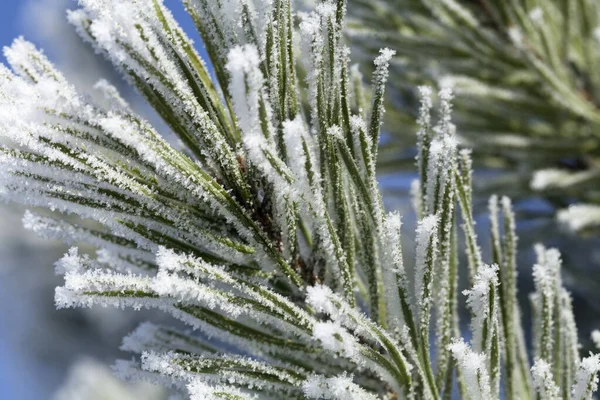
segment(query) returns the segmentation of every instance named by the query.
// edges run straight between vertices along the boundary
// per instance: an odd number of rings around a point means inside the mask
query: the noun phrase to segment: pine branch
[[[124,339],[122,349],[134,354],[134,361],[118,361],[114,369],[121,378],[148,380],[174,389],[193,399],[315,398],[338,399],[449,399],[457,385],[465,399],[499,399],[502,380],[507,398],[589,398],[597,388],[598,356],[580,359],[577,334],[570,296],[561,284],[559,251],[538,247],[539,258],[533,272],[536,285],[535,364],[530,372],[516,293],[516,238],[514,218],[509,198],[490,198],[492,260],[484,260],[473,225],[471,152],[458,148],[456,129],[451,121],[453,94],[447,87],[438,92],[440,116],[432,122],[432,89],[422,88],[418,157],[419,180],[413,187],[418,220],[414,266],[403,263],[400,214],[385,211],[375,171],[384,111],[384,94],[393,51],[385,48],[376,60],[370,108],[360,73],[349,66],[349,52],[344,42],[346,2],[321,2],[311,13],[297,14],[289,0],[223,1],[188,0],[184,2],[203,38],[214,69],[214,78],[162,1],[81,0],[81,9],[68,15],[80,34],[117,67],[158,112],[182,143],[173,146],[129,107],[112,85],[103,80],[95,87],[110,104],[104,108],[78,92],[33,44],[18,38],[6,52],[11,69],[0,66],[0,134],[4,143],[0,157],[0,194],[7,200],[50,210],[47,214],[25,213],[24,226],[43,237],[93,245],[98,253],[86,255],[74,246],[55,266],[66,282],[54,293],[57,308],[105,306],[157,309],[185,322],[194,332],[145,323]],[[458,314],[458,275],[465,268],[472,287],[464,293],[471,313],[472,339],[469,345],[460,337]],[[465,234],[467,264],[458,261],[458,203]],[[477,23],[455,6],[445,14],[470,26]],[[77,215],[78,219],[60,220],[59,212]]]

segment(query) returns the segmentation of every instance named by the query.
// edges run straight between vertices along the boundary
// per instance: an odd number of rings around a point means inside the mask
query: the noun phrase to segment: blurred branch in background
[[[413,142],[414,122],[417,103],[415,89],[418,84],[451,85],[456,90],[455,120],[460,138],[465,146],[473,147],[477,165],[510,172],[486,185],[483,190],[507,193],[516,198],[526,198],[538,192],[557,209],[565,209],[575,202],[590,203],[587,207],[560,212],[559,221],[571,221],[564,226],[575,231],[597,233],[600,225],[600,194],[598,187],[600,172],[600,68],[600,3],[593,0],[523,0],[507,1],[485,0],[351,0],[349,10],[352,19],[348,32],[354,45],[353,53],[363,55],[364,68],[372,68],[369,61],[381,46],[397,49],[391,72],[388,100],[392,105],[387,112],[389,136],[380,153],[380,164],[392,170],[412,166],[412,155],[404,149]]]

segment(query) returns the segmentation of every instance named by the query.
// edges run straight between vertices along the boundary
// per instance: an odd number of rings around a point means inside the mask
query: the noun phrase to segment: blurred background
[[[56,310],[53,303],[54,288],[62,283],[62,278],[54,275],[53,263],[68,249],[64,244],[38,239],[22,227],[23,208],[0,204],[0,399],[101,399],[161,399],[167,396],[161,389],[145,385],[126,385],[112,378],[109,367],[115,359],[129,356],[118,351],[121,339],[142,321],[149,319],[156,321],[164,317],[155,313],[108,309],[74,310]],[[600,245],[596,236],[582,237],[566,231],[557,223],[555,217],[556,206],[550,197],[527,192],[524,196],[522,188],[516,186],[504,169],[486,165],[478,168],[475,177],[477,225],[482,239],[487,238],[488,225],[486,211],[487,196],[492,193],[516,195],[515,206],[518,220],[521,305],[525,307],[524,326],[530,326],[526,295],[532,291],[531,270],[534,260],[532,247],[537,241],[561,249],[565,264],[564,279],[573,296],[576,316],[584,348],[590,348],[589,332],[600,327]],[[82,91],[87,91],[100,78],[107,79],[120,88],[124,97],[136,110],[165,132],[166,128],[149,108],[102,59],[80,40],[66,20],[65,10],[76,7],[76,0],[6,0],[0,3],[0,46],[9,45],[15,37],[22,35],[43,49],[60,70]],[[401,148],[386,153],[386,173],[380,176],[387,209],[400,211],[404,216],[404,235],[405,259],[410,261],[415,220],[408,196],[411,181],[415,178],[411,139]],[[186,32],[199,44],[200,40],[179,0],[164,0]],[[412,138],[414,127],[401,123],[394,125]],[[489,243],[481,242],[484,252],[489,252]],[[364,58],[373,59],[368,53]],[[365,76],[369,76],[367,65]]]

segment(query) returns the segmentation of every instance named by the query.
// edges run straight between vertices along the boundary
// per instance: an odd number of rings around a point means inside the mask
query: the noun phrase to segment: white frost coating
[[[363,118],[357,115],[352,115],[350,118],[350,128],[352,135],[355,154],[359,168],[365,177],[372,177],[375,173],[375,167],[374,156],[371,150],[373,144],[371,137],[366,133],[368,132],[366,124]],[[366,150],[364,155],[362,152]]]
[[[13,70],[21,77],[30,83],[37,82],[44,86],[50,87],[52,82],[61,84],[60,92],[69,97],[75,96],[74,90],[66,81],[62,74],[51,64],[42,51],[38,50],[32,43],[25,40],[21,36],[12,43],[10,47],[4,47],[3,51],[6,58]]]
[[[561,331],[564,336],[564,349],[566,356],[562,356],[571,360],[570,366],[571,368],[570,373],[574,374],[575,370],[578,366],[580,361],[579,350],[580,350],[579,339],[570,293],[563,288],[562,287],[559,294],[561,326],[562,327]]]
[[[389,76],[389,67],[391,59],[396,53],[395,51],[388,48],[380,49],[380,55],[374,60],[375,70],[373,74],[373,80],[374,92],[373,101],[379,100],[377,108],[372,110],[371,119],[369,122],[371,129],[375,128],[379,130],[379,126],[373,128],[373,120],[378,120],[381,126],[385,109],[383,99],[385,91],[385,87]],[[372,106],[376,106],[374,102]]]
[[[419,113],[419,129],[417,136],[420,150],[417,159],[420,173],[427,175],[427,181],[425,186],[420,189],[424,191],[425,202],[423,211],[425,215],[434,213],[441,206],[446,190],[452,190],[454,183],[454,176],[452,172],[455,166],[458,142],[455,133],[455,128],[451,121],[453,92],[449,87],[444,87],[439,91],[440,105],[440,115],[439,122],[432,130],[431,123],[430,110],[432,106],[431,99],[431,89],[427,87],[419,87],[421,105]]]
[[[423,301],[428,302],[432,299],[430,295],[428,299],[423,297],[425,292],[424,283],[424,278],[427,268],[432,268],[435,258],[435,254],[437,247],[437,239],[438,219],[436,215],[429,215],[421,220],[418,224],[416,234],[416,251],[415,274],[415,294],[417,301],[417,309],[421,311],[426,304],[422,304]],[[427,254],[430,248],[433,254]],[[429,290],[431,287],[431,280],[429,283]],[[434,259],[429,259],[430,255]]]
[[[475,353],[462,339],[453,341],[449,348],[461,372],[464,380],[466,391],[466,395],[469,400],[490,399],[495,399],[491,392],[490,381],[486,366],[486,356],[482,353]]]
[[[350,119],[350,129],[353,139],[353,145],[357,160],[357,164],[366,182],[367,191],[370,195],[370,199],[368,200],[371,204],[372,212],[372,218],[375,222],[376,232],[379,235],[383,235],[379,221],[384,220],[384,211],[381,205],[381,202],[377,195],[379,191],[379,184],[377,180],[376,169],[376,155],[373,149],[373,139],[368,133],[368,129],[365,122],[362,117],[354,115]]]
[[[537,254],[537,262],[533,268],[533,274],[535,290],[533,297],[535,306],[537,311],[534,321],[534,325],[535,343],[540,345],[534,349],[535,357],[547,359],[552,353],[554,344],[555,314],[557,301],[562,286],[560,277],[561,261],[560,254],[557,249],[547,249],[543,246],[539,244],[534,247]]]
[[[151,282],[151,289],[160,296],[164,298],[171,298],[176,301],[189,305],[196,305],[208,308],[212,310],[219,310],[230,317],[237,318],[242,314],[251,312],[249,307],[235,305],[229,302],[226,294],[219,290],[212,289],[206,285],[202,285],[193,280],[183,278],[176,274],[168,272],[164,270],[159,270],[159,272]]]
[[[536,286],[536,291],[552,298],[560,284],[560,273],[561,263],[560,252],[555,248],[547,249],[540,245],[536,245],[537,259],[537,263],[534,267],[533,272],[534,282]]]
[[[279,326],[290,337],[294,334],[309,337],[305,331],[313,329],[314,320],[306,312],[283,296],[264,288],[262,292],[229,274],[224,268],[199,260],[187,255],[179,255],[170,250],[160,247],[157,253],[157,262],[159,266],[159,272],[151,283],[152,289],[166,298],[170,298],[189,304],[199,304],[212,309],[217,309],[233,318],[248,314],[258,324]],[[278,317],[274,317],[265,312],[254,311],[247,301],[237,302],[233,300],[247,300],[244,296],[256,302]],[[184,274],[192,274],[194,278],[190,279]]]
[[[419,220],[419,225],[417,229],[417,233],[422,233],[420,234],[425,235],[428,237],[436,230],[438,222],[437,218],[435,215],[431,215],[424,218],[420,221]]]
[[[594,392],[597,390],[598,384],[598,377],[597,375],[600,370],[600,354],[591,355],[581,360],[576,376],[574,384],[572,388],[572,400],[591,400]]]
[[[320,342],[324,349],[328,350],[354,361],[358,361],[358,357],[359,353],[358,344],[355,337],[348,333],[348,331],[335,322],[318,322],[314,327],[313,334],[314,338]]]
[[[231,78],[231,90],[221,96],[206,84],[201,60],[190,61],[191,47],[160,0],[79,0],[85,10],[69,14],[84,37],[94,34],[97,47],[158,99],[183,132],[200,137],[189,149],[199,162],[170,147],[149,124],[136,116],[109,83],[101,82],[95,87],[103,92],[109,104],[94,105],[75,92],[31,44],[18,40],[6,53],[15,73],[0,66],[0,136],[11,143],[0,156],[0,191],[3,197],[78,215],[106,227],[100,233],[72,223],[62,223],[28,213],[23,222],[40,235],[70,240],[81,239],[100,247],[96,260],[71,251],[56,265],[65,275],[65,287],[56,290],[57,307],[101,305],[158,308],[255,359],[221,356],[189,334],[144,324],[124,340],[123,349],[143,354],[145,373],[134,363],[120,363],[121,376],[164,380],[200,399],[228,394],[248,399],[247,390],[277,398],[288,392],[317,398],[364,399],[407,394],[396,372],[420,377],[414,382],[429,385],[423,374],[428,360],[420,361],[403,320],[399,296],[409,296],[400,249],[400,215],[384,215],[375,178],[375,138],[360,135],[380,127],[366,124],[362,116],[340,117],[341,72],[348,56],[335,20],[340,2],[326,1],[301,25],[311,51],[306,57],[310,92],[297,97],[314,104],[318,87],[326,110],[311,109],[312,125],[289,113],[288,95],[298,76],[288,75],[283,87],[278,80],[292,71],[285,52],[287,23],[289,2],[281,1],[275,14],[272,0],[189,0],[207,30],[202,37],[213,40],[217,68]],[[436,208],[440,201],[433,193],[453,193],[456,152],[455,128],[450,121],[452,92],[440,90],[441,123],[431,130],[431,89],[420,89],[422,103],[419,125],[428,126],[426,151],[430,152],[431,181],[415,189],[419,202],[430,202],[417,231],[416,303],[422,337],[427,337],[431,297],[447,299],[444,274],[449,252],[436,239],[450,229]],[[351,135],[351,158],[346,166],[357,170],[365,185],[363,189],[340,163],[341,179],[351,228],[362,233],[363,223],[373,223],[373,238],[358,236],[339,245],[339,212],[329,228],[328,213],[335,207],[330,186],[322,191],[321,170],[328,180],[330,168],[320,157],[316,139],[348,140]],[[461,197],[475,271],[481,264],[474,287],[466,294],[477,323],[485,316],[490,290],[498,279],[482,263],[472,227],[470,173],[461,169]],[[463,376],[473,385],[464,396],[488,399],[495,396],[497,376],[484,356],[456,342],[452,346]],[[380,268],[386,321],[363,314],[362,283],[371,283],[362,265],[373,249],[373,260]],[[571,362],[570,372],[579,366],[575,325],[567,292],[555,289],[553,295],[559,307],[561,350]],[[345,295],[359,298],[355,307],[343,298],[329,271],[351,259],[358,270]],[[381,100],[393,51],[384,49],[376,61],[375,92]],[[537,271],[538,298],[544,296],[553,255],[544,250]],[[297,274],[301,283],[290,285],[271,271],[276,264]],[[475,22],[453,0],[440,0],[456,17],[467,23]],[[273,28],[271,59],[266,59],[265,27]],[[115,273],[133,268],[141,259],[151,272]],[[272,138],[280,133],[289,157],[279,158],[280,137]],[[351,126],[318,126],[317,115],[328,125],[337,120]],[[284,383],[276,385],[256,376],[265,373]],[[363,219],[365,197],[374,217]],[[413,374],[405,356],[418,363],[418,371]],[[462,151],[458,161],[470,167],[470,158]],[[293,259],[298,250],[288,244],[297,239],[301,258]],[[252,45],[244,45],[255,32],[260,39]],[[443,282],[433,292],[426,280]],[[207,374],[191,373],[196,366],[210,370]],[[356,379],[339,373],[355,368]],[[358,385],[364,383],[377,394],[365,393]],[[377,123],[384,108],[372,111]],[[474,334],[473,347],[477,350],[480,334]],[[300,226],[291,218],[298,211]],[[68,199],[75,197],[86,201],[79,204]],[[439,335],[444,346],[450,336]],[[310,372],[296,365],[306,363]],[[345,255],[346,247],[357,249]],[[308,305],[302,303],[305,290]]]
[[[4,135],[39,158],[34,162],[21,160],[21,155],[7,154],[0,156],[0,163],[8,165],[1,171],[3,185],[14,185],[18,188],[4,194],[8,199],[76,213],[82,217],[97,220],[115,232],[133,234],[114,220],[124,219],[179,239],[185,239],[201,247],[228,254],[226,249],[211,246],[210,240],[200,244],[206,237],[195,228],[197,222],[189,220],[181,210],[173,209],[172,203],[167,207],[154,197],[151,189],[121,167],[128,164],[143,174],[152,174],[154,167],[161,175],[158,183],[167,191],[173,193],[190,195],[209,200],[190,176],[183,176],[181,169],[165,162],[165,153],[173,156],[173,160],[181,160],[181,155],[177,154],[155,135],[143,122],[103,112],[85,104],[69,85],[63,83],[61,77],[54,74],[42,54],[27,46],[20,46],[31,52],[21,57],[12,56],[13,61],[23,64],[22,59],[35,60],[38,64],[31,66],[41,76],[36,84],[28,83],[22,78],[14,76],[3,67],[1,68],[0,93],[7,94],[0,101],[9,103],[0,107],[0,125],[6,125]],[[167,228],[140,216],[140,207],[136,207],[101,193],[97,189],[108,189],[136,200],[163,217],[174,222],[178,229]],[[95,201],[96,207],[84,207],[59,199],[65,187],[70,187],[70,194]],[[27,171],[55,180],[55,184],[28,179],[26,186],[11,174]],[[47,110],[51,110],[68,115],[77,115],[77,119],[62,121],[60,128],[55,128],[56,120]],[[79,158],[72,157],[47,144],[46,140],[70,147]],[[140,248],[152,249],[152,244],[138,235],[133,235]],[[133,158],[120,154],[124,149],[134,154]],[[12,53],[20,54],[16,45]],[[182,186],[190,191],[181,191]],[[57,162],[65,167],[57,166]]]
[[[295,119],[291,120],[287,120],[283,122],[283,135],[286,147],[289,155],[288,160],[289,169],[294,173],[296,180],[293,185],[298,193],[309,195],[313,190],[310,185],[306,168],[306,162],[305,151],[303,145],[303,140],[307,143],[308,148],[311,139],[308,132],[307,127],[301,115],[297,115]]]
[[[149,286],[149,278],[132,275],[116,274],[95,269],[80,273],[65,273],[65,285],[55,289],[55,302],[57,309],[77,307],[90,308],[94,305],[99,305],[104,307],[111,306],[119,308],[130,307],[137,309],[154,307],[165,310],[170,309],[172,304],[164,299],[157,299],[138,297],[131,297],[127,294],[135,293],[139,296],[143,293],[151,293]],[[104,296],[107,292],[113,294],[112,296]]]
[[[294,199],[299,198],[304,213],[309,215],[308,221],[313,220],[312,227],[321,240],[319,248],[320,255],[326,259],[328,264],[332,267],[331,271],[335,277],[339,277],[341,268],[346,261],[345,254],[335,247],[340,244],[334,241],[330,227],[327,221],[328,215],[328,205],[325,201],[324,193],[322,189],[320,172],[316,164],[318,159],[315,156],[318,150],[314,149],[314,144],[310,139],[310,134],[305,137],[307,143],[308,153],[311,158],[311,167],[308,171],[306,166],[301,167],[306,171],[300,174],[301,180],[306,173],[307,184],[310,190],[306,192],[294,190],[291,193]],[[326,134],[333,136],[339,139],[341,134],[341,129],[334,125],[327,130]],[[290,163],[298,168],[306,162],[306,155],[304,149],[297,160]],[[290,128],[298,133],[297,130],[300,127],[294,123]],[[301,189],[306,186],[301,183],[292,185]],[[312,182],[308,183],[308,174],[312,175]]]
[[[579,232],[588,229],[597,228],[600,224],[600,206],[589,204],[574,204],[565,209],[559,210],[557,214],[557,218],[560,224],[573,232]]]
[[[229,71],[230,77],[230,84],[229,89],[232,96],[237,119],[242,130],[247,135],[254,135],[260,132],[259,109],[259,101],[263,85],[263,76],[259,69],[260,61],[258,50],[255,46],[251,45],[235,46],[230,50],[228,56],[228,61],[225,67]]]
[[[377,400],[379,397],[367,392],[352,381],[352,377],[345,374],[330,378],[319,375],[310,376],[302,385],[303,390],[306,397],[312,399],[339,400]]]
[[[339,295],[332,292],[331,288],[324,285],[316,285],[313,287],[308,287],[306,300],[307,304],[316,309],[316,311],[329,315],[333,322],[329,322],[330,326],[323,326],[319,328],[323,335],[328,332],[337,331],[339,326],[343,327],[343,333],[347,333],[346,329],[352,331],[355,336],[349,336],[357,350],[360,343],[356,341],[358,337],[371,342],[378,343],[381,347],[386,347],[386,343],[393,343],[401,349],[401,346],[387,331],[378,329],[376,325],[361,312],[344,301]],[[360,354],[356,353],[356,357],[353,361],[372,370],[393,386],[397,384],[394,380],[387,372],[367,361],[363,357],[359,358]],[[343,342],[333,341],[335,338],[326,338],[332,348],[335,346],[340,347],[344,342],[347,347],[349,340],[342,335]],[[412,367],[401,352],[400,355],[402,361],[409,373]]]
[[[428,156],[425,155],[425,152],[429,151],[429,142],[432,134],[431,129],[431,114],[432,102],[431,98],[432,90],[429,86],[420,86],[419,89],[420,104],[419,111],[419,115],[417,122],[419,128],[416,135],[418,151],[417,158],[418,169],[420,175],[427,173],[428,164]],[[428,188],[421,182],[419,184],[419,189],[413,198],[417,200],[414,205],[418,215],[422,217],[424,210],[423,197],[422,193]]]
[[[167,376],[177,383],[187,383],[199,378],[205,383],[211,385],[222,385],[229,390],[229,384],[239,385],[254,389],[270,391],[291,386],[300,386],[302,382],[297,375],[289,372],[289,365],[279,368],[247,357],[223,355],[209,356],[197,356],[173,352],[161,354],[153,352],[144,352],[141,357],[141,365],[143,370],[149,372],[157,372]],[[209,373],[197,374],[194,370],[208,369],[213,371]],[[271,379],[260,378],[261,375],[269,375]],[[304,371],[301,368],[298,372],[302,375]]]
[[[365,317],[347,303],[337,294],[332,291],[331,288],[325,285],[315,285],[306,289],[307,293],[306,302],[318,312],[323,313],[330,316],[333,321],[340,324],[345,327],[360,334],[364,332],[365,327],[361,325]]]
[[[366,124],[364,120],[361,116],[357,115],[352,115],[350,118],[350,126],[352,131],[357,133],[361,131],[362,129],[365,133],[367,129]]]
[[[331,296],[334,296],[333,292],[328,286],[322,285],[316,285],[307,287],[307,295],[306,299],[307,303],[317,310],[318,312],[322,312],[333,317],[335,321],[339,315],[339,311],[337,307],[335,307],[331,300]]]
[[[401,248],[401,233],[402,220],[400,214],[396,212],[388,214],[385,219],[380,242],[380,254],[382,266],[383,283],[386,303],[386,316],[391,327],[399,329],[404,325],[404,320],[401,305],[401,300],[399,296],[399,290],[406,294],[408,289]]]
[[[184,369],[180,366],[173,363],[172,360],[175,354],[174,353],[160,354],[152,352],[143,352],[141,361],[143,370],[150,372],[159,372],[164,375],[177,378],[184,374]]]
[[[242,45],[246,43],[247,37],[244,31],[245,24],[243,20],[242,11],[243,6],[248,7],[248,21],[258,36],[261,54],[265,54],[266,48],[266,26],[272,22],[273,0],[223,0],[221,1],[193,1],[189,3],[193,11],[203,23],[206,29],[207,39],[216,50],[218,58],[225,59],[230,48],[236,45]]]
[[[189,393],[191,400],[222,400],[225,394],[231,398],[242,400],[248,400],[257,399],[259,395],[246,393],[232,386],[226,385],[209,385],[198,379],[193,379],[186,387]]]
[[[431,118],[430,111],[432,107],[432,102],[431,98],[432,94],[432,89],[428,86],[419,86],[418,89],[420,101],[419,118],[418,116],[417,122],[421,128],[426,128],[431,126]]]
[[[224,136],[208,113],[200,104],[186,76],[175,60],[180,59],[189,66],[192,62],[190,58],[201,60],[192,47],[185,47],[192,44],[161,1],[123,2],[119,0],[82,0],[79,4],[83,7],[84,13],[70,14],[70,20],[76,27],[81,36],[90,42],[110,59],[116,67],[136,77],[137,81],[157,91],[165,100],[182,129],[195,145],[196,149],[205,159],[205,164],[210,167],[216,176],[227,175],[236,181],[240,179],[233,151],[226,143]],[[88,29],[100,35],[100,41],[89,36]],[[157,9],[161,13],[164,19],[157,18]],[[163,23],[168,24],[170,33],[163,27]],[[194,52],[193,56],[188,56],[188,51]],[[88,28],[88,19],[91,24]]]
[[[76,264],[73,259],[68,262],[74,264],[73,269],[67,269],[65,275],[65,284],[64,289],[77,293],[92,292],[102,293],[106,291],[119,292],[126,296],[126,291],[144,291],[149,292],[149,288],[150,278],[148,277],[130,274],[120,274],[99,269],[91,269],[83,270],[79,267],[86,262],[86,257],[79,257],[79,264]],[[74,256],[70,254],[66,257],[71,260]],[[69,307],[69,304],[62,304],[62,307]],[[61,267],[65,268],[65,263],[61,263]]]
[[[194,305],[204,307],[224,315],[230,318],[236,319],[246,316],[257,324],[278,327],[283,331],[282,336],[291,337],[298,335],[308,336],[304,331],[298,328],[296,324],[308,325],[305,329],[309,329],[313,326],[305,320],[294,319],[286,314],[275,316],[252,307],[250,302],[245,301],[245,297],[236,295],[235,289],[245,290],[245,294],[252,294],[250,290],[239,285],[232,288],[220,288],[215,285],[201,284],[198,280],[186,278],[176,273],[170,273],[162,269],[149,283],[150,289],[162,299],[185,305]],[[261,296],[255,294],[255,299],[264,306],[274,313],[279,314],[275,303],[265,299]],[[293,315],[302,319],[303,313],[295,308],[298,315]]]
[[[452,172],[458,143],[456,138],[452,132],[447,128],[445,132],[432,140],[429,150],[429,156],[427,170],[427,183],[426,192],[427,208],[426,210],[429,214],[434,212],[435,205],[440,209],[446,189],[451,189],[454,178]],[[437,192],[438,197],[434,196]]]
[[[317,160],[314,138],[310,134],[306,123],[299,113],[293,120],[287,120],[283,122],[283,137],[289,156],[287,162],[291,171],[295,177],[295,181],[291,185],[293,190],[291,193],[293,199],[297,200],[299,195],[304,201],[299,202],[304,208],[302,211],[309,221],[312,217],[308,216],[313,213],[320,218],[322,218],[325,208],[320,182],[321,183],[320,175],[314,164]],[[313,164],[312,170],[308,170],[306,165],[307,159],[306,150]],[[312,174],[312,186],[309,180],[309,174]],[[304,143],[307,145],[305,150]],[[307,204],[311,206],[306,207]]]
[[[452,107],[452,99],[454,98],[453,91],[451,87],[443,87],[438,93],[440,100],[440,122],[439,122],[441,129],[444,134],[448,135],[453,133],[453,124],[451,123]]]
[[[61,221],[57,221],[53,219],[43,217],[28,210],[26,210],[22,219],[23,226],[24,228],[33,232],[39,236],[45,239],[70,240],[76,235],[75,228]]]
[[[455,128],[451,121],[451,116],[452,106],[451,101],[453,97],[451,88],[442,88],[439,93],[441,102],[440,107],[441,108],[439,122],[433,130],[437,134],[429,145],[428,162],[426,166],[422,164],[424,160],[421,160],[422,154],[419,154],[419,168],[422,170],[426,168],[427,174],[426,197],[426,205],[425,214],[435,213],[442,206],[446,190],[452,190],[454,183],[454,174],[450,171],[454,170],[455,166],[458,142],[455,133]],[[428,118],[429,111],[427,108],[428,97],[422,97],[421,118]],[[421,146],[426,146],[425,137],[429,125],[421,125],[419,140]],[[427,124],[430,122],[423,122],[423,124]]]
[[[478,271],[474,279],[474,284],[472,289],[463,291],[463,293],[467,298],[467,304],[473,315],[471,323],[471,327],[473,334],[472,345],[475,352],[481,352],[487,350],[483,348],[483,334],[484,322],[487,318],[495,326],[497,315],[489,315],[489,306],[491,291],[492,288],[497,288],[498,284],[498,279],[497,275],[498,269],[498,265],[483,265]],[[494,303],[496,306],[498,299],[494,295]],[[488,325],[487,329],[492,328]]]
[[[319,121],[317,113],[318,80],[320,76],[320,71],[322,71],[324,43],[324,36],[322,33],[322,27],[321,16],[316,12],[303,14],[300,26],[300,36],[302,41],[303,51],[302,53],[308,55],[304,59],[305,68],[307,72],[306,77],[306,81],[308,88],[307,97],[311,107],[310,120],[312,129],[319,129]]]
[[[559,387],[555,384],[551,365],[544,360],[539,359],[535,362],[531,369],[534,389],[541,399],[546,400],[559,400],[561,399]]]
[[[275,223],[281,233],[285,258],[291,257],[289,243],[296,238],[289,237],[287,228],[288,218],[288,202],[297,201],[298,193],[291,188],[289,181],[285,179],[284,174],[291,174],[283,162],[278,158],[274,140],[275,130],[272,124],[272,113],[264,85],[264,78],[260,68],[260,60],[258,50],[254,45],[234,46],[229,52],[226,67],[229,72],[230,78],[229,88],[240,127],[243,133],[242,138],[247,156],[247,163],[256,167],[263,173],[268,180],[274,184],[274,190],[287,201],[275,202]],[[260,111],[261,105],[264,109],[266,114],[263,121]]]
[[[396,53],[396,51],[388,48],[380,49],[380,55],[374,60],[374,64],[376,68],[375,77],[376,75],[376,82],[379,84],[385,84],[389,75],[389,65],[391,60]]]
[[[335,16],[336,10],[336,5],[333,1],[327,0],[326,1],[322,3],[317,5],[316,10],[317,13],[323,18],[331,18]]]
[[[78,248],[72,247],[64,256],[55,263],[55,269],[57,274],[75,274],[79,272],[83,271],[89,262],[87,255],[80,256],[78,253]]]
[[[153,260],[144,258],[138,258],[134,256],[129,257],[119,252],[114,252],[105,248],[101,248],[96,251],[96,261],[101,265],[108,269],[112,269],[118,272],[146,274],[154,272]],[[147,253],[146,254],[151,255],[151,253]]]

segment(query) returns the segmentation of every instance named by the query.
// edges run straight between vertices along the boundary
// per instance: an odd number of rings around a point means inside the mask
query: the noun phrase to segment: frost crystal
[[[461,340],[456,340],[450,346],[450,350],[453,356],[456,361],[465,381],[465,385],[467,392],[468,399],[493,399],[490,384],[490,379],[486,367],[486,356],[482,353],[477,353],[470,349],[468,345]]]
[[[358,353],[357,346],[354,338],[346,331],[337,324],[330,322],[323,322],[315,325],[313,335],[321,344],[324,348],[335,353],[340,353],[341,355],[350,359],[355,359]]]
[[[315,399],[342,400],[346,399],[365,400],[374,400],[379,397],[367,392],[353,382],[351,378],[344,374],[339,376],[330,378],[325,378],[321,376],[311,376],[303,385],[304,393],[308,398]]]
[[[493,265],[482,267],[475,278],[475,282],[471,290],[464,290],[463,294],[467,297],[467,305],[473,314],[473,318],[471,323],[473,334],[474,349],[479,352],[483,351],[483,338],[486,320],[497,324],[496,315],[490,315],[490,311],[495,312],[496,310],[490,310],[489,305],[498,301],[495,294],[495,290],[498,284],[497,274],[498,266]]]
[[[533,380],[533,384],[536,391],[541,398],[547,400],[561,400],[559,388],[555,384],[551,369],[551,365],[543,360],[537,360],[531,369]]]
[[[594,392],[597,390],[598,384],[598,373],[600,370],[600,355],[590,355],[589,357],[583,358],[578,369],[575,383],[572,388],[572,399],[577,400],[591,400]]]

